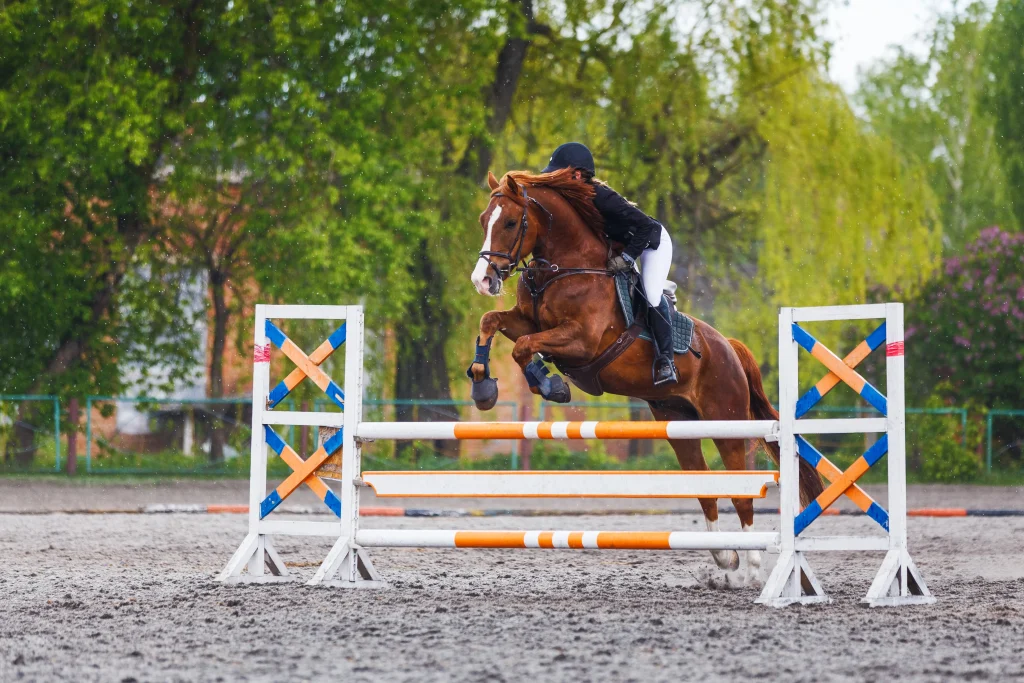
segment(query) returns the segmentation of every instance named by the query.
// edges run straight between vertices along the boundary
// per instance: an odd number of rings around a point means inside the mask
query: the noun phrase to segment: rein
[[[487,261],[488,265],[501,281],[505,281],[513,272],[522,273],[524,282],[532,297],[534,322],[538,330],[540,329],[539,314],[540,299],[547,288],[555,282],[570,276],[587,274],[609,276],[614,276],[614,272],[608,269],[588,268],[562,268],[542,258],[535,258],[531,263],[536,265],[527,264],[522,257],[522,251],[529,226],[528,219],[529,208],[531,204],[547,214],[549,235],[553,229],[553,215],[537,200],[529,196],[524,185],[523,197],[526,201],[515,242],[509,252],[487,251],[480,251],[479,256]],[[535,278],[538,273],[553,273],[553,277],[538,285]],[[500,269],[489,257],[493,256],[508,260],[508,265]],[[506,197],[504,193],[494,192],[491,197]]]

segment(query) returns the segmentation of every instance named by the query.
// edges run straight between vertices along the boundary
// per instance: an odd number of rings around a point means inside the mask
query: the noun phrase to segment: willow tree
[[[995,224],[1011,227],[1017,223],[997,150],[995,120],[980,100],[988,87],[999,80],[983,57],[990,12],[987,3],[976,2],[939,16],[929,36],[930,50],[924,57],[899,49],[894,57],[874,65],[863,78],[855,98],[865,111],[872,132],[890,139],[898,153],[908,162],[925,168],[941,209],[946,253],[955,255],[985,227]]]
[[[774,344],[759,341],[755,332],[773,330],[775,308],[764,303],[801,306],[848,304],[866,302],[873,287],[916,289],[935,271],[941,252],[941,225],[937,203],[924,170],[902,160],[890,141],[866,131],[851,110],[844,94],[813,73],[786,81],[759,128],[768,144],[760,216],[757,224],[758,288],[747,290],[748,302],[737,314],[736,324],[764,358],[773,356]]]
[[[1000,0],[996,6],[991,23],[986,32],[984,60],[989,76],[982,98],[983,106],[994,118],[995,141],[1008,185],[1007,200],[1012,207],[1019,227],[1024,227],[1024,126],[1020,100],[1024,91],[1024,56],[1021,49],[1021,37],[1024,33],[1024,0]]]

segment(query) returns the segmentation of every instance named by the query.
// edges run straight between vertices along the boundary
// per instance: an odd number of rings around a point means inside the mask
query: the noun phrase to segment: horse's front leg
[[[519,364],[525,375],[532,392],[554,402],[567,403],[571,398],[570,388],[563,378],[557,375],[548,376],[549,371],[542,360],[532,361],[533,356],[538,353],[551,356],[570,363],[584,363],[590,360],[591,355],[586,344],[583,326],[575,321],[570,321],[551,329],[522,336],[518,339],[513,350],[513,358]]]
[[[471,396],[479,410],[490,410],[496,404],[498,397],[497,380],[489,376],[489,357],[491,344],[495,334],[499,331],[513,341],[536,330],[532,321],[517,308],[505,311],[492,311],[483,315],[480,322],[479,333],[476,344],[476,354],[473,362],[467,371],[467,375],[473,380]]]

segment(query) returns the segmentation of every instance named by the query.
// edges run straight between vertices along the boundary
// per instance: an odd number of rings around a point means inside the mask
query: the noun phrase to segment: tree
[[[7,341],[4,385],[17,391],[58,391],[71,385],[111,391],[119,387],[115,362],[129,345],[123,335],[138,327],[125,324],[125,312],[119,309],[119,295],[132,273],[153,254],[139,248],[154,236],[152,182],[163,154],[184,128],[183,111],[189,106],[187,90],[196,78],[196,45],[185,32],[185,24],[198,9],[146,6],[117,2],[93,2],[71,8],[57,3],[16,3],[0,14],[0,128],[0,206],[10,221],[0,280],[5,291],[0,308],[9,318],[26,321]],[[132,315],[141,315],[173,303],[173,296],[162,296]],[[125,346],[109,343],[119,338]]]
[[[170,6],[98,1],[69,6],[61,2],[16,3],[0,13],[0,205],[9,223],[0,250],[0,315],[20,323],[0,336],[1,382],[7,391],[38,393],[114,393],[122,387],[117,363],[148,351],[159,353],[172,378],[189,370],[192,338],[180,331],[176,291],[165,286],[175,278],[161,265],[161,255],[147,248],[154,235],[152,181],[164,153],[183,130],[189,88],[197,78],[198,44],[185,28],[203,10],[196,5]],[[134,292],[132,310],[123,307],[123,294]]]
[[[895,57],[870,69],[863,79],[856,98],[866,111],[873,131],[889,139],[905,161],[925,169],[942,212],[944,246],[949,253],[956,253],[984,227],[994,224],[1014,225],[1015,219],[1007,199],[1007,190],[996,149],[993,118],[978,103],[991,72],[982,59],[989,12],[986,3],[974,2],[962,10],[939,16],[928,38],[931,46],[928,56],[921,58],[899,49]]]
[[[524,62],[535,37],[551,35],[551,29],[536,20],[533,0],[510,0],[502,5],[499,13],[501,48],[483,41],[466,42],[476,50],[464,53],[467,61],[460,64],[463,72],[443,74],[457,81],[471,99],[459,105],[458,110],[471,110],[462,121],[453,121],[433,168],[442,181],[439,188],[446,196],[438,198],[438,229],[432,234],[425,234],[414,249],[415,257],[410,259],[408,274],[412,294],[404,307],[401,325],[396,327],[395,397],[406,399],[451,399],[448,342],[469,305],[448,283],[450,271],[461,282],[467,282],[463,260],[451,260],[452,253],[465,254],[466,234],[475,224],[474,207],[494,156],[494,151],[512,113]],[[397,413],[401,420],[419,420],[452,419],[447,409],[431,408],[416,412],[413,406],[400,406]],[[457,453],[458,442],[437,442],[434,447],[440,452]],[[484,75],[487,80],[466,79],[466,72]],[[452,153],[456,141],[463,145],[461,154]],[[436,86],[450,84],[441,80]]]
[[[124,307],[129,285],[148,286],[136,273],[207,272],[213,312],[210,390],[215,397],[223,392],[222,366],[231,311],[224,290],[233,287],[239,311],[252,278],[267,296],[312,302],[365,297],[372,303],[404,303],[399,269],[437,218],[427,197],[438,194],[420,160],[442,134],[451,110],[409,118],[405,112],[440,100],[422,74],[449,59],[455,41],[466,38],[482,7],[464,3],[355,3],[278,7],[266,2],[235,2],[221,9],[186,2],[144,7],[118,0],[95,0],[71,7],[57,1],[16,4],[0,15],[1,126],[0,205],[14,220],[13,236],[5,245],[0,284],[6,294],[0,310],[26,322],[16,337],[3,339],[7,390],[56,391],[73,383],[91,392],[115,393],[124,388],[119,368],[129,349],[150,350],[153,365],[175,361],[153,336],[135,344],[129,336],[159,332],[140,318],[188,323],[172,315],[176,291],[149,287],[155,298],[131,297],[135,310]],[[379,304],[381,325],[395,310]],[[42,283],[28,268],[53,275]],[[182,352],[179,357],[189,366],[194,355]]]
[[[999,0],[986,35],[984,58],[988,76],[982,103],[995,119],[995,140],[1008,186],[1006,197],[1013,210],[1018,226],[1024,226],[1024,202],[1021,198],[1024,191],[1024,114],[1021,109],[1021,98],[1024,91],[1024,54],[1021,49],[1021,37],[1024,33],[1024,0]]]

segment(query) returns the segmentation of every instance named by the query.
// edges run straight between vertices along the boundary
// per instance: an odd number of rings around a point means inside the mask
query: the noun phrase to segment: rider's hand
[[[615,257],[608,261],[607,266],[608,269],[614,272],[625,272],[633,269],[635,260],[627,254],[623,253]]]

